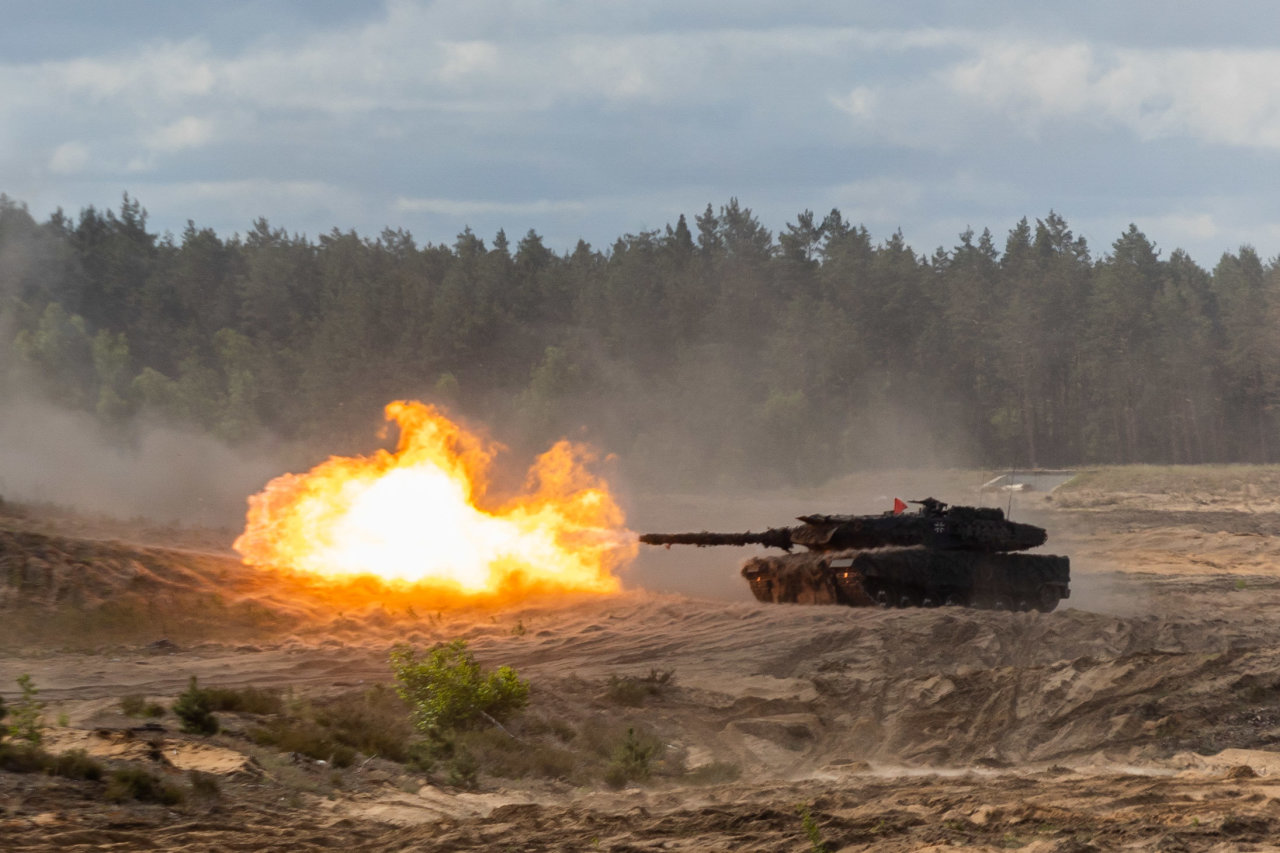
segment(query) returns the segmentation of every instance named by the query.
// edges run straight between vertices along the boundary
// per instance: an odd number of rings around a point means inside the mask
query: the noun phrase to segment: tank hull
[[[758,601],[773,603],[831,604],[904,607],[954,605],[992,609],[1053,611],[1061,600],[1069,597],[1069,558],[1051,555],[965,551],[942,551],[918,547],[847,551],[817,551],[800,554],[752,558],[741,570]]]

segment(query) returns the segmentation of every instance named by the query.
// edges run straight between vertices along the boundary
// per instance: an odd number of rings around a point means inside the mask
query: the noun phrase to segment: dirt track
[[[110,711],[123,694],[174,697],[193,673],[205,683],[274,686],[318,695],[387,679],[386,651],[393,642],[467,638],[481,660],[510,663],[535,684],[534,706],[569,719],[638,716],[693,768],[714,760],[740,769],[738,781],[693,785],[674,775],[616,793],[602,786],[483,778],[479,793],[458,792],[383,766],[350,771],[340,789],[290,789],[253,769],[227,775],[220,801],[179,806],[105,806],[84,783],[0,773],[0,846],[9,849],[143,849],[414,849],[809,850],[798,806],[806,804],[830,849],[909,850],[958,845],[979,849],[1268,849],[1280,825],[1280,577],[1279,514],[1266,495],[1221,495],[1190,506],[1165,494],[1082,494],[1026,509],[1050,529],[1051,550],[1073,556],[1073,597],[1055,614],[1013,614],[950,609],[899,611],[774,606],[638,592],[603,600],[435,611],[400,600],[366,600],[345,608],[300,595],[284,581],[254,576],[217,554],[0,533],[0,552],[9,580],[0,686],[29,671],[69,731],[119,724]],[[677,686],[639,709],[619,708],[600,697],[608,677],[674,669]],[[74,637],[50,632],[33,645],[14,638],[15,625],[37,633],[33,613],[46,625],[80,626]],[[68,610],[125,601],[115,620],[69,621]],[[169,724],[164,748],[182,760],[196,745]],[[741,554],[721,551],[729,574]],[[10,529],[38,527],[28,519],[8,522]]]

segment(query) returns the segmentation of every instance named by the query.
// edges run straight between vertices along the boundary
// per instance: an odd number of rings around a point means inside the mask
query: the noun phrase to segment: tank
[[[1010,521],[1000,508],[952,506],[933,498],[922,499],[916,512],[905,512],[906,504],[895,500],[895,509],[880,515],[810,515],[798,517],[799,525],[744,533],[650,533],[639,536],[642,542],[653,545],[738,546],[759,545],[788,551],[785,555],[753,557],[741,569],[756,599],[765,602],[907,607],[953,605],[992,609],[1053,611],[1069,594],[1069,559],[1064,556],[1016,553],[1043,545],[1048,535],[1042,527]],[[801,545],[804,552],[789,553]]]

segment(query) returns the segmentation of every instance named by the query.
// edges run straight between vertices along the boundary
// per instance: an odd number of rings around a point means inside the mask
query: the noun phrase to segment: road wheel
[[[1039,591],[1038,599],[1035,606],[1038,611],[1044,613],[1052,612],[1058,605],[1060,598],[1057,590],[1050,586],[1042,586]]]

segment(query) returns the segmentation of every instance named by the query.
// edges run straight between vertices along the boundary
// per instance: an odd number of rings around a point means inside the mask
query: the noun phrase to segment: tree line
[[[337,451],[370,435],[386,401],[420,397],[485,422],[506,443],[531,450],[561,435],[585,438],[616,455],[639,481],[667,485],[812,482],[857,468],[919,464],[1058,466],[1100,463],[1274,462],[1280,459],[1280,335],[1280,265],[1243,246],[1207,272],[1180,249],[1166,256],[1133,225],[1098,255],[1056,213],[1015,223],[1003,239],[966,230],[952,247],[918,255],[898,232],[879,242],[835,209],[822,218],[806,210],[775,235],[736,199],[660,229],[621,236],[603,251],[580,241],[572,251],[557,254],[532,229],[513,245],[501,230],[488,242],[465,228],[451,245],[418,245],[407,231],[389,229],[372,238],[336,229],[313,240],[258,219],[247,232],[226,238],[190,222],[180,235],[152,233],[140,202],[126,194],[118,211],[84,208],[74,220],[59,210],[40,223],[18,202],[0,194],[0,330],[7,394],[36,384],[50,401],[89,412],[125,440],[138,423],[160,420],[197,426],[235,444],[268,434]]]

